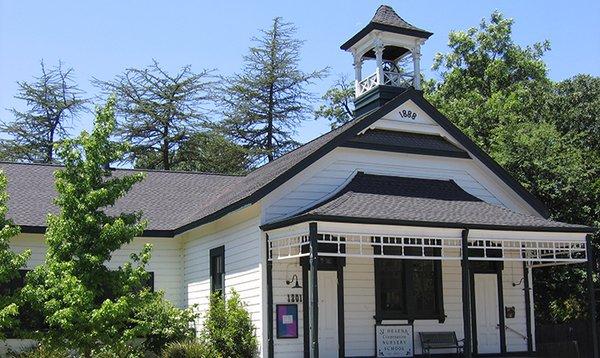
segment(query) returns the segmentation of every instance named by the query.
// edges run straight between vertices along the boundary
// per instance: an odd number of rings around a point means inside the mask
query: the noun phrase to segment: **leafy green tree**
[[[354,99],[355,91],[353,83],[345,76],[341,75],[332,87],[326,91],[322,98],[325,103],[320,106],[315,112],[315,118],[326,118],[330,123],[331,128],[334,129],[352,120],[354,116]]]
[[[581,146],[578,138],[560,132],[551,122],[528,122],[514,124],[501,133],[494,147],[493,154],[496,160],[548,206],[552,218],[562,221],[579,223],[597,227],[600,225],[600,158]],[[535,298],[536,315],[539,322],[556,322],[587,317],[587,290],[584,284],[586,272],[583,268],[575,266],[561,266],[534,270]]]
[[[293,138],[298,126],[311,111],[310,107],[313,97],[306,88],[313,80],[322,78],[327,73],[325,69],[305,73],[299,69],[300,49],[303,42],[294,37],[296,30],[294,26],[277,17],[268,30],[261,30],[261,37],[252,39],[255,44],[244,58],[244,64],[242,72],[225,79],[225,84],[220,96],[224,118],[221,123],[222,132],[236,142],[252,151],[254,164],[270,161],[299,145]]]
[[[4,160],[21,161],[40,163],[50,163],[56,161],[54,150],[54,144],[66,137],[69,123],[78,113],[84,110],[87,100],[82,97],[83,93],[74,81],[72,68],[64,69],[60,61],[58,66],[47,69],[42,60],[41,65],[41,75],[30,82],[18,82],[18,93],[15,98],[25,101],[28,108],[26,111],[20,111],[15,108],[11,109],[14,119],[1,121],[0,130],[7,138],[0,141],[0,155]]]
[[[20,232],[20,228],[12,223],[12,221],[6,218],[8,197],[7,190],[7,180],[5,175],[0,172],[0,287],[4,287],[0,292],[0,338],[3,338],[3,332],[16,326],[17,324],[19,310],[18,293],[10,290],[6,289],[12,281],[19,278],[19,269],[23,267],[30,256],[30,249],[18,254],[10,250],[10,240],[17,236]]]
[[[442,81],[429,81],[428,97],[434,105],[450,118],[473,139],[485,149],[489,149],[494,137],[494,131],[509,121],[533,119],[543,107],[538,101],[544,98],[543,93],[548,90],[549,81],[546,76],[546,66],[542,59],[543,54],[551,47],[547,41],[524,47],[515,44],[512,38],[513,19],[506,19],[500,12],[493,12],[489,21],[482,20],[478,28],[471,28],[466,31],[455,31],[450,33],[449,38],[450,53],[438,53],[434,60],[433,69],[439,72]]]
[[[223,135],[215,131],[207,131],[193,134],[186,141],[182,143],[175,153],[172,159],[172,170],[205,172],[227,174],[244,174],[249,168],[248,150],[240,145],[234,143]],[[149,156],[145,156],[136,162],[136,167],[151,169],[155,169],[154,164],[158,162]]]
[[[127,150],[127,144],[109,141],[115,125],[114,112],[114,99],[110,98],[104,108],[97,109],[94,130],[90,133],[84,132],[74,139],[67,139],[60,144],[58,152],[66,165],[55,173],[58,196],[54,203],[61,209],[58,215],[49,214],[46,235],[48,248],[45,263],[28,274],[23,296],[44,319],[49,329],[44,334],[37,337],[50,346],[73,349],[85,357],[110,349],[117,352],[129,349],[134,338],[148,338],[143,333],[157,332],[152,321],[156,318],[147,312],[156,312],[158,308],[152,308],[158,298],[144,287],[148,276],[145,267],[150,258],[151,247],[147,244],[140,253],[131,255],[131,261],[112,271],[107,265],[113,252],[142,234],[147,223],[140,220],[141,213],[124,213],[117,216],[108,216],[103,209],[111,206],[145,176],[141,173],[115,177],[107,165],[119,159]],[[187,326],[188,322],[174,321],[169,324]],[[189,317],[194,316],[189,312],[183,315]]]
[[[119,138],[132,144],[131,150],[127,153],[129,161],[140,167],[136,162],[140,161],[146,168],[170,170],[178,148],[192,136],[203,129],[207,120],[204,107],[212,100],[210,92],[212,84],[210,71],[204,70],[199,73],[194,73],[189,65],[184,67],[174,74],[170,74],[156,62],[144,69],[130,68],[112,81],[103,81],[95,80],[94,83],[108,94],[115,94],[117,98],[117,113],[122,117],[117,126],[116,133]]]
[[[596,77],[589,75],[581,74],[559,82],[554,85],[549,106],[549,118],[557,127],[563,133],[580,134],[579,138],[582,146],[591,149],[600,155],[600,77]]]
[[[225,300],[220,293],[216,293],[211,296],[210,306],[205,318],[204,325],[200,335],[201,342],[212,347],[214,351],[219,352],[222,357],[241,357],[248,358],[257,356],[258,352],[258,343],[255,333],[255,329],[250,316],[239,296],[233,289]]]
[[[480,27],[451,33],[449,37],[450,53],[436,55],[434,67],[440,74],[441,82],[428,81],[427,95],[436,106],[525,186],[549,207],[552,219],[597,226],[600,215],[600,156],[592,148],[598,139],[593,125],[594,81],[584,76],[554,84],[546,76],[546,67],[541,57],[549,47],[547,41],[523,48],[512,41],[512,22],[495,11],[488,22],[482,20]],[[582,317],[586,311],[586,293],[582,284],[585,273],[578,267],[565,266],[534,270],[536,315],[539,322],[556,321]],[[586,89],[593,93],[589,96],[580,93]],[[580,127],[578,121],[586,122]],[[592,111],[588,117],[586,111]]]

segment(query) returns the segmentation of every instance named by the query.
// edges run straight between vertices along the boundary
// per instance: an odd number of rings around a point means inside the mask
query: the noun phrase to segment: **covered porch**
[[[268,356],[341,357],[407,357],[425,355],[423,333],[455,334],[464,356],[527,356],[535,353],[531,270],[551,265],[578,264],[587,263],[590,302],[594,302],[591,277],[591,250],[589,228],[555,222],[517,213],[476,200],[451,182],[382,177],[359,174],[340,192],[321,204],[294,217],[262,226],[267,238],[267,330]],[[450,354],[458,352],[453,348],[431,350],[430,354]],[[286,336],[286,325],[296,325],[297,336]],[[293,305],[297,306],[295,323],[293,312]],[[591,304],[590,316],[595,317]]]

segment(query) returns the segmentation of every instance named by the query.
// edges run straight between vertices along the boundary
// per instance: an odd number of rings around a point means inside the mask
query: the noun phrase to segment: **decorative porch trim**
[[[361,234],[342,232],[320,231],[316,240],[317,244],[327,244],[338,249],[330,252],[319,252],[319,255],[329,257],[352,257],[375,258],[433,260],[462,260],[462,243],[460,238],[416,236],[385,236],[374,234]],[[583,263],[587,261],[587,245],[585,241],[572,239],[544,239],[526,238],[522,239],[490,238],[468,238],[468,250],[478,252],[467,256],[470,261],[503,261],[526,262],[529,268],[566,264]],[[308,248],[310,244],[309,235],[301,233],[295,235],[272,239],[267,244],[269,252],[268,256],[269,260],[293,259],[310,255]],[[395,248],[394,254],[386,254],[385,248]],[[377,246],[379,250],[372,250]]]

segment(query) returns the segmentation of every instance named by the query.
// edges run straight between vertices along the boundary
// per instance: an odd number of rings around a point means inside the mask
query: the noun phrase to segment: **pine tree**
[[[34,162],[39,163],[48,163],[56,161],[54,153],[54,145],[67,135],[69,121],[85,108],[87,100],[82,97],[83,93],[74,81],[72,68],[64,69],[61,62],[55,67],[47,69],[42,60],[41,65],[41,75],[30,82],[18,82],[18,93],[15,98],[25,101],[29,108],[25,111],[20,111],[14,108],[10,110],[15,118],[11,121],[1,121],[0,132],[9,137],[0,142],[0,156],[5,160]]]
[[[223,174],[244,174],[249,169],[248,150],[242,146],[233,142],[222,134],[213,130],[208,130],[192,134],[184,141],[182,141],[170,160],[170,170],[185,171],[192,171]],[[160,161],[160,153],[154,152],[140,157],[135,161],[135,167],[143,169],[154,169]]]
[[[277,17],[268,30],[262,30],[259,38],[252,38],[255,44],[244,58],[244,64],[242,72],[225,79],[225,84],[220,97],[224,109],[223,114],[224,118],[220,125],[222,132],[254,153],[252,164],[259,164],[272,160],[299,145],[293,138],[297,127],[311,112],[312,95],[306,88],[313,80],[322,78],[326,73],[326,69],[304,72],[299,69],[300,51],[303,42],[294,37],[296,30],[294,26]]]
[[[207,120],[204,108],[211,100],[210,90],[213,84],[210,71],[204,70],[199,73],[193,72],[190,66],[185,66],[174,74],[170,74],[155,61],[152,65],[142,69],[130,68],[112,81],[95,80],[94,83],[108,94],[115,94],[117,99],[117,114],[121,117],[116,130],[116,135],[124,141],[130,142],[132,146],[127,159],[137,167],[141,167],[135,162],[140,161],[145,169],[159,169],[172,170],[173,160],[179,147],[192,136],[202,130]]]

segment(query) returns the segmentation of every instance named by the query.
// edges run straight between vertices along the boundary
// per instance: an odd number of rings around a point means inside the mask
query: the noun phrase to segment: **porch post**
[[[472,340],[471,317],[470,290],[469,277],[468,244],[468,229],[463,229],[462,234],[462,290],[463,312],[464,343],[464,358],[472,358]]]
[[[269,239],[268,233],[266,236],[266,275],[267,297],[267,358],[274,358],[273,324],[273,300],[272,267],[272,261],[270,260]]]
[[[586,238],[587,260],[587,283],[589,295],[589,312],[591,327],[593,358],[599,358],[598,343],[598,338],[596,316],[596,308],[595,289],[593,279],[594,265],[593,256],[593,250],[592,243],[591,239],[592,235],[587,235]]]
[[[529,275],[530,268],[528,267],[527,262],[523,262],[524,287],[524,294],[526,314],[526,329],[527,345],[527,349],[528,353],[532,353],[533,351],[532,322],[531,321],[531,293]]]
[[[310,264],[310,284],[309,288],[310,304],[310,325],[311,349],[310,358],[319,358],[318,333],[318,320],[319,316],[318,311],[318,240],[317,222],[311,222],[309,225],[309,238],[310,254],[309,258]]]

